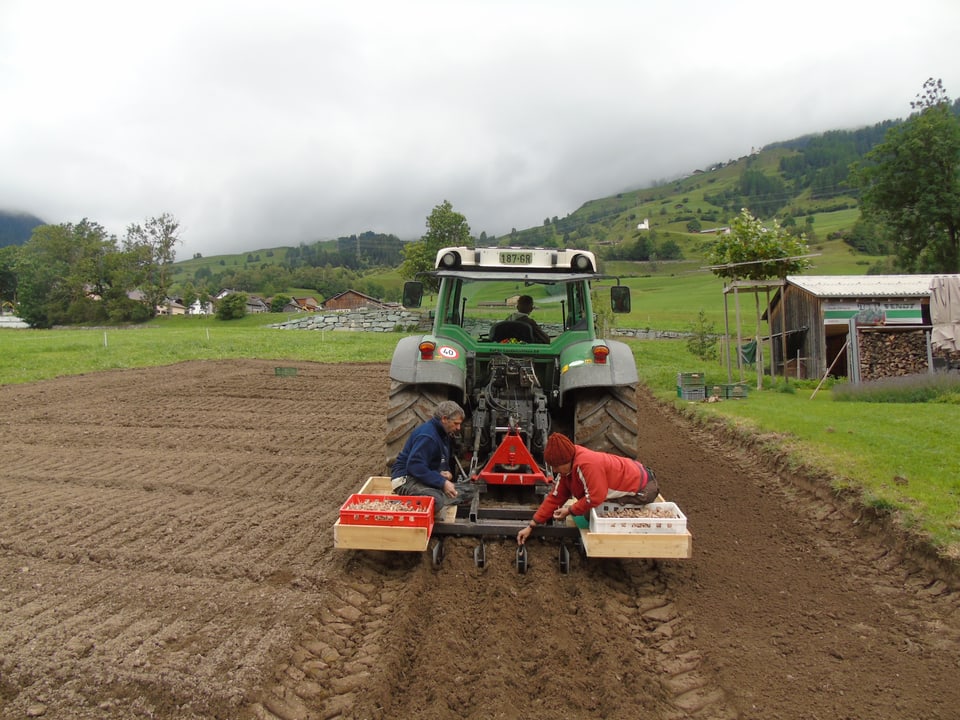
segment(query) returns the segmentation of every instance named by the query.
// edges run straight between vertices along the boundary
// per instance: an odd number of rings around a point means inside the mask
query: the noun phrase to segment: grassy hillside
[[[704,258],[715,240],[715,230],[724,228],[744,206],[763,220],[775,219],[806,234],[811,252],[816,253],[811,274],[862,274],[885,258],[857,253],[845,241],[860,216],[855,193],[847,178],[849,163],[882,137],[890,122],[857,131],[839,131],[779,143],[745,157],[691,170],[686,176],[660,186],[632,190],[589,201],[564,218],[551,218],[541,226],[516,231],[507,236],[487,239],[488,244],[588,248],[599,254],[603,271],[620,276],[636,292],[632,315],[618,318],[619,326],[683,329],[704,309],[711,321],[723,323],[722,282],[704,268]],[[244,279],[249,286],[263,276],[262,289],[246,291],[267,295],[278,292],[301,295],[315,281],[314,296],[320,298],[346,288],[343,284],[379,297],[397,298],[403,282],[396,267],[356,267],[332,283],[319,279],[316,265],[283,282],[281,266],[302,268],[302,248],[277,247],[253,250],[237,254],[187,260],[175,264],[175,283],[205,282],[209,285]],[[335,252],[337,240],[316,244]],[[365,241],[378,242],[383,238],[364,235]],[[637,229],[646,220],[647,229]]]

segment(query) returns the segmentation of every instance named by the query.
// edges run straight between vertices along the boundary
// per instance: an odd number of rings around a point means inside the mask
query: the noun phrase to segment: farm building
[[[384,307],[384,303],[377,299],[355,290],[348,289],[325,300],[322,304],[323,309],[328,310],[349,310],[361,308],[379,308]]]
[[[320,304],[313,296],[306,297],[292,297],[291,302],[295,304],[300,312],[317,312],[320,308]]]
[[[800,378],[815,379],[828,374],[857,381],[924,372],[937,366],[948,367],[952,364],[950,353],[931,345],[931,284],[934,278],[956,278],[960,276],[926,275],[866,275],[862,276],[788,276],[774,294],[767,313],[771,335],[772,363],[776,373]]]

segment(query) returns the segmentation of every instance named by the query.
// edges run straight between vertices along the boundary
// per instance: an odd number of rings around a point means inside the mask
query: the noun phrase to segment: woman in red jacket
[[[549,519],[562,520],[571,514],[580,516],[589,514],[590,509],[607,502],[626,504],[646,504],[654,501],[659,495],[658,483],[652,470],[635,460],[592,450],[575,444],[562,434],[553,433],[549,436],[544,452],[544,460],[558,476],[553,490],[547,494],[527,527],[519,531],[517,540],[522,546],[536,525],[545,524]],[[572,505],[564,506],[571,497],[577,499]]]

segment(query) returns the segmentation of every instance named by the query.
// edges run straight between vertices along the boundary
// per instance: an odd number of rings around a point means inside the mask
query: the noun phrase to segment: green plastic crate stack
[[[746,399],[748,396],[748,386],[744,384],[728,384],[723,386],[724,395],[722,396],[726,399]]]
[[[680,372],[677,376],[677,397],[686,400],[703,400],[706,396],[705,374],[702,372]]]

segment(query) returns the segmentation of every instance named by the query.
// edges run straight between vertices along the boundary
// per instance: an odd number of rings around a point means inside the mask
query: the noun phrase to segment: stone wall
[[[415,312],[399,308],[363,308],[351,310],[330,311],[296,316],[287,321],[269,326],[274,328],[334,331],[388,332],[429,332],[432,328],[432,320],[426,312]],[[643,339],[674,339],[688,337],[690,333],[644,329],[612,328],[608,336]],[[486,319],[468,320],[463,327],[465,331],[475,336],[487,333],[492,322]],[[561,325],[545,323],[540,326],[550,335],[558,335],[562,330]]]
[[[333,311],[298,315],[287,321],[269,326],[278,329],[295,329],[333,331],[384,332],[407,331],[424,331],[432,328],[432,322],[426,314],[408,311],[401,308],[361,308],[349,310]]]

